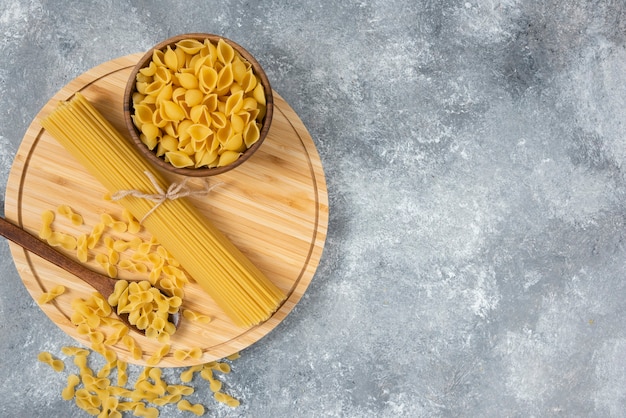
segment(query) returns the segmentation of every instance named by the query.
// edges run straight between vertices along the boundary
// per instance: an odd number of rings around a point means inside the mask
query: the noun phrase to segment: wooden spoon
[[[62,268],[88,284],[96,290],[106,299],[113,293],[116,280],[107,276],[98,273],[71,259],[46,243],[40,240],[25,230],[8,221],[4,218],[0,216],[0,235],[19,245],[25,249]],[[117,316],[131,329],[142,334],[146,334],[128,321],[128,314],[122,314]],[[169,321],[178,327],[180,322],[180,313],[170,315]],[[116,313],[116,309],[111,309]]]

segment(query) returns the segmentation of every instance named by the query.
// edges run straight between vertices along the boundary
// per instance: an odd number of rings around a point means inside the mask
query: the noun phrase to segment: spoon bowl
[[[28,250],[74,275],[88,284],[102,295],[106,300],[114,292],[115,284],[117,280],[96,272],[88,268],[82,264],[73,260],[39,239],[25,230],[15,225],[4,218],[0,216],[0,235]],[[112,308],[120,320],[126,324],[131,330],[145,335],[144,331],[131,324],[128,318],[128,314],[117,314],[116,309]],[[180,324],[181,316],[178,312],[169,316],[169,320],[177,329]]]

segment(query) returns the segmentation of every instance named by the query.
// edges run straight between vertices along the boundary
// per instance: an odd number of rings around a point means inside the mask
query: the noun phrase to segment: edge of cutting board
[[[270,279],[287,293],[287,299],[268,321],[248,329],[238,329],[213,306],[207,296],[193,283],[186,287],[186,299],[191,309],[211,316],[212,321],[207,325],[187,322],[172,338],[172,350],[157,366],[162,367],[187,366],[220,359],[252,345],[273,330],[292,310],[300,300],[313,278],[322,254],[328,226],[328,197],[323,169],[315,144],[299,117],[280,95],[275,92],[275,113],[269,136],[255,156],[238,168],[214,178],[224,184],[214,190],[208,199],[192,199],[193,203],[215,223]],[[33,234],[38,234],[40,212],[68,203],[86,218],[83,229],[59,221],[58,228],[64,232],[79,234],[92,227],[101,213],[122,210],[113,203],[100,199],[106,191],[41,128],[40,121],[61,102],[80,90],[120,132],[124,132],[121,99],[127,76],[142,54],[133,54],[103,63],[72,80],[46,103],[30,125],[17,152],[9,177],[5,199],[5,213],[7,218]],[[71,290],[51,303],[40,306],[46,315],[66,333],[84,345],[90,346],[89,340],[78,334],[70,319],[72,299],[89,295],[93,290],[76,278],[14,244],[10,243],[11,254],[24,285],[35,300],[58,283]],[[135,333],[134,337],[144,352],[141,360],[134,360],[127,348],[120,344],[112,346],[119,358],[132,363],[145,365],[148,357],[161,346]],[[176,360],[173,355],[174,349],[188,349],[195,346],[202,348],[203,354],[200,359]],[[99,267],[92,261],[91,267],[98,271]],[[169,174],[171,182],[177,179]]]

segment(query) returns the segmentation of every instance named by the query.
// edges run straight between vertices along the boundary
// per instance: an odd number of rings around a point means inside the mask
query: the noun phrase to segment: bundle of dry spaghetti
[[[180,263],[191,277],[205,290],[236,325],[243,327],[255,325],[269,318],[285,299],[285,294],[270,281],[218,230],[184,198],[170,199],[159,202],[129,194],[118,201],[138,219],[143,219],[143,225]],[[163,190],[167,190],[166,181],[114,127],[78,92],[71,100],[63,102],[50,114],[42,120],[42,126],[97,179],[112,193],[124,190],[137,190],[147,194],[159,194],[154,182]]]

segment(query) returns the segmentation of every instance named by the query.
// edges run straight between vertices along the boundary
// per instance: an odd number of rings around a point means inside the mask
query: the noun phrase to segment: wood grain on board
[[[208,179],[210,184],[220,183],[208,196],[190,198],[194,205],[209,219],[274,283],[288,295],[287,300],[269,320],[249,329],[238,328],[215,305],[208,295],[193,282],[185,287],[184,307],[213,318],[208,324],[185,320],[172,338],[170,353],[159,363],[160,367],[189,366],[223,358],[255,343],[278,325],[299,301],[313,278],[323,250],[328,224],[328,198],[322,165],[313,141],[296,113],[275,91],[275,109],[269,136],[251,159],[234,170]],[[107,191],[41,127],[40,120],[52,111],[59,101],[67,100],[78,90],[123,134],[124,130],[122,95],[131,70],[142,54],[133,54],[101,64],[70,82],[49,101],[35,118],[23,138],[9,176],[5,200],[5,217],[33,234],[38,234],[41,223],[41,213],[45,210],[55,210],[59,205],[67,204],[84,218],[84,225],[75,226],[61,216],[56,217],[53,229],[78,236],[89,232],[105,212],[121,219],[122,207],[103,198]],[[70,274],[11,243],[11,253],[24,284],[34,299],[58,284],[63,284],[68,290],[54,301],[41,307],[47,316],[65,332],[84,345],[89,346],[89,340],[78,334],[70,320],[72,299],[89,297],[94,290]],[[143,352],[142,360],[133,360],[125,346],[118,344],[112,347],[121,359],[136,364],[143,364],[162,344],[133,333]],[[173,357],[174,350],[200,347],[203,352],[202,358],[179,361]],[[103,271],[93,257],[96,252],[104,252],[104,246],[95,249],[87,263],[94,270]],[[119,278],[142,279],[141,275],[120,270]],[[133,236],[109,231],[112,237],[129,239]],[[163,173],[172,181],[181,181],[180,177]],[[144,230],[137,234],[144,239],[150,239]],[[199,183],[201,179],[193,179],[190,184]]]

